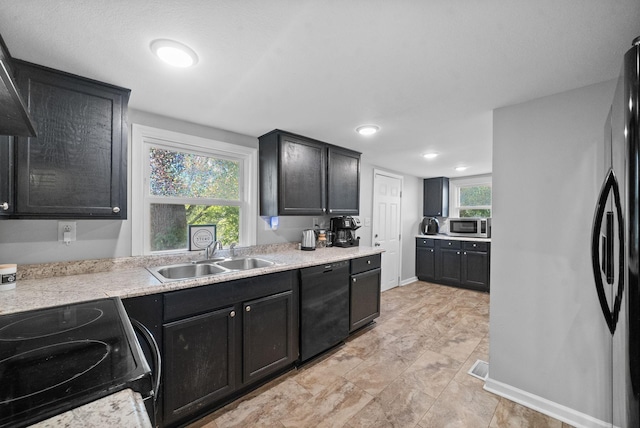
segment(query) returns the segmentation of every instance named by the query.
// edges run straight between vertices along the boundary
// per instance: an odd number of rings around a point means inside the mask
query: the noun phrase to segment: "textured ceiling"
[[[636,0],[355,0],[344,1],[265,0],[74,0],[3,0],[0,4],[0,32],[14,57],[132,89],[131,108],[258,137],[276,127],[361,151],[366,162],[421,177],[472,175],[491,172],[492,109],[616,78],[623,54],[640,31],[640,2]],[[153,56],[149,48],[152,39],[169,38],[187,44],[199,54],[200,61],[193,69],[171,69]],[[379,134],[365,139],[354,132],[356,125],[373,122],[382,128]],[[420,156],[430,150],[442,155],[429,162]],[[452,170],[459,163],[470,166],[463,174]]]

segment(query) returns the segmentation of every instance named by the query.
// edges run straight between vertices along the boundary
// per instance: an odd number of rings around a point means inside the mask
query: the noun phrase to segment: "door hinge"
[[[399,234],[399,241],[401,241],[401,234]]]

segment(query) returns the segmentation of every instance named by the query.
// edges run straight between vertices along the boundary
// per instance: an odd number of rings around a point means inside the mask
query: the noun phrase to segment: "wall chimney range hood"
[[[7,48],[1,36],[0,37],[0,135],[21,136],[36,137],[36,132],[35,127],[24,102],[21,97],[15,84],[11,70],[11,57]]]

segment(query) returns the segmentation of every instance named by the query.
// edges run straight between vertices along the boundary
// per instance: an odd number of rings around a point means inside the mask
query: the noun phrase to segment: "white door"
[[[400,271],[400,238],[402,177],[379,171],[374,171],[373,219],[372,240],[374,246],[381,246],[385,251],[382,255],[381,278],[381,289],[384,291],[399,285]]]

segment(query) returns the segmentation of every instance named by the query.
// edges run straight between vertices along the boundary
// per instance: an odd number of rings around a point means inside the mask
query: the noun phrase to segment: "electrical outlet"
[[[76,222],[66,221],[58,221],[58,241],[67,243],[71,242],[76,241]]]
[[[317,224],[319,227],[318,219],[317,217],[313,217],[312,220],[312,228],[315,228]]]

